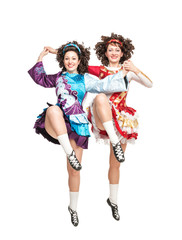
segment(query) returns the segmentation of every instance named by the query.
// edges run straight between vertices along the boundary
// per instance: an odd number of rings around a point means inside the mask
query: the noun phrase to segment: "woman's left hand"
[[[131,60],[126,60],[125,62],[124,60],[123,67],[126,71],[131,71],[135,73],[136,74],[138,74],[140,72],[136,67]]]

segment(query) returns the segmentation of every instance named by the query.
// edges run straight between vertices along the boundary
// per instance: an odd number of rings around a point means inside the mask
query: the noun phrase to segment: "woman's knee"
[[[94,101],[95,105],[96,104],[102,105],[107,102],[108,102],[107,96],[103,93],[98,94],[95,98]]]
[[[68,167],[68,171],[69,177],[75,177],[73,178],[78,177],[80,176],[80,172],[75,170],[74,169],[70,167],[69,169]]]
[[[120,169],[118,168],[120,168],[120,164],[115,158],[114,161],[110,161],[110,168]]]
[[[46,116],[50,117],[60,115],[64,116],[63,115],[62,110],[57,106],[51,106],[47,109],[46,114]]]

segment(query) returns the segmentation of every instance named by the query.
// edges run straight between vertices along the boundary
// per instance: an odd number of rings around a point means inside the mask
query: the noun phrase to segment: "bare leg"
[[[107,96],[105,94],[101,93],[102,94],[97,95],[94,101],[93,108],[93,113],[96,125],[100,130],[105,130],[107,133],[109,137],[111,144],[112,142],[112,148],[113,146],[115,156],[119,162],[123,162],[124,160],[124,153],[119,141],[117,134],[116,134],[112,119],[112,114],[111,107],[108,100]]]
[[[120,220],[120,216],[118,211],[117,200],[118,195],[119,181],[119,172],[120,164],[116,159],[114,155],[113,149],[111,145],[110,158],[110,166],[108,174],[109,181],[110,185],[109,183],[110,192],[109,197],[107,200],[108,205],[111,207],[112,213],[113,216],[116,221]],[[124,151],[125,151],[126,147],[126,144],[121,144]]]
[[[68,208],[69,211],[71,215],[71,221],[74,226],[77,226],[79,223],[77,212],[77,208],[79,192],[80,180],[80,173],[79,171],[75,171],[70,165],[68,161],[67,161],[68,179],[69,190],[70,198],[70,202]],[[83,149],[82,148],[77,146],[74,140],[71,139],[70,141],[71,145],[75,152],[79,161],[81,162],[82,158]]]
[[[73,169],[70,165],[68,161],[67,162],[67,167],[69,179],[68,177],[68,183],[70,191],[71,192],[77,192],[79,191],[80,181],[80,172]],[[77,146],[74,140],[72,138],[70,141],[71,145],[73,148],[76,154],[77,158],[81,164],[82,157],[83,151],[83,149],[81,147]]]
[[[109,183],[112,184],[119,184],[119,179],[120,173],[119,168],[120,170],[120,163],[116,160],[113,150],[112,145],[110,145],[110,165],[108,175]],[[125,152],[127,144],[121,144],[123,151]]]
[[[52,106],[48,108],[46,112],[45,124],[45,128],[49,135],[51,135],[53,138],[58,139],[59,142],[62,146],[64,150],[68,157],[70,165],[76,170],[78,171],[81,169],[81,165],[77,158],[76,154],[73,150],[72,146],[71,146],[69,138],[67,132],[67,130],[62,110],[57,106]]]
[[[63,134],[67,133],[67,131],[64,118],[63,117],[63,113],[61,109],[57,106],[52,106],[48,108],[46,112],[45,124],[45,128],[48,133],[54,138],[57,139],[58,136]]]
[[[109,104],[109,102],[105,94],[101,93],[102,94],[99,94],[95,97],[93,105],[93,112],[95,120],[97,127],[101,130],[105,130],[103,124],[102,124],[103,122],[112,121],[112,115],[111,108]]]

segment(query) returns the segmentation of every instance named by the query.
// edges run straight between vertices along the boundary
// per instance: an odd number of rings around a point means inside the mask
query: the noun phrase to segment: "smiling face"
[[[65,53],[64,58],[64,65],[68,73],[78,73],[77,69],[80,62],[79,58],[76,52],[72,51],[69,51]]]
[[[119,62],[121,58],[123,55],[123,54],[120,47],[119,48],[118,44],[109,44],[107,48],[107,50],[105,54],[108,59],[109,63],[110,66],[118,64],[116,65],[119,65]]]

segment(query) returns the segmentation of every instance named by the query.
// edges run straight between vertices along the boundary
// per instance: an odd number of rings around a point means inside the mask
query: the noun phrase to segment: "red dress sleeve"
[[[98,77],[100,76],[100,66],[89,66],[88,69],[89,73]]]

